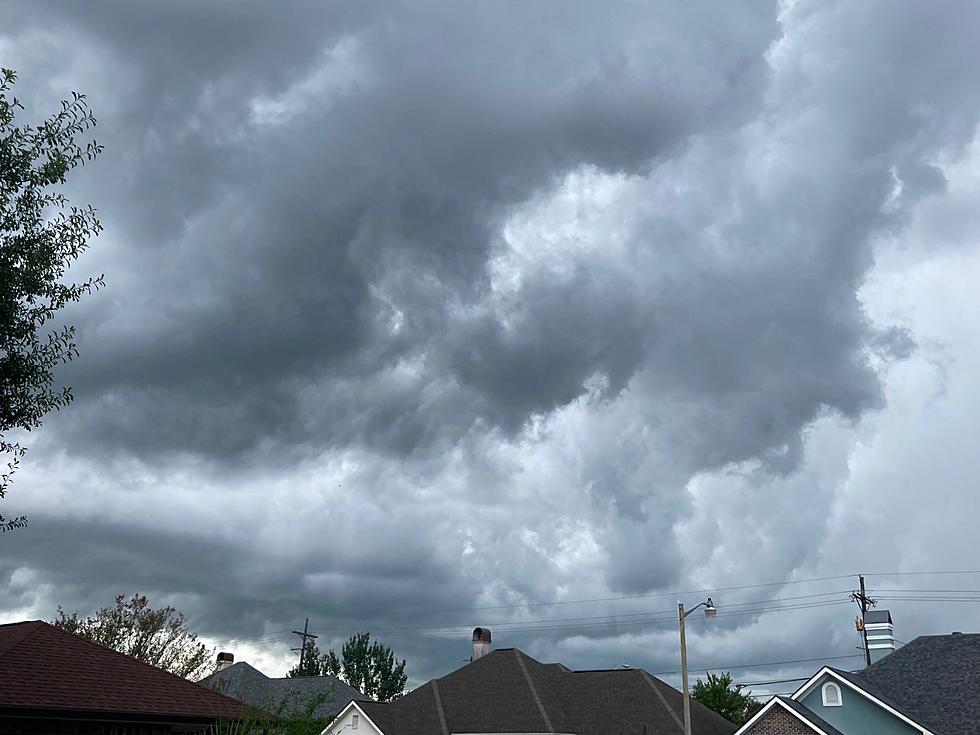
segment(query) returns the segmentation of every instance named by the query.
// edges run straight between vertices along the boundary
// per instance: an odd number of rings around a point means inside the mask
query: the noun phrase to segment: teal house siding
[[[821,689],[825,681],[835,681],[824,676],[817,682],[812,691],[797,701],[845,735],[922,735],[922,730],[909,725],[868,699],[843,684],[839,684],[842,706],[823,706]]]

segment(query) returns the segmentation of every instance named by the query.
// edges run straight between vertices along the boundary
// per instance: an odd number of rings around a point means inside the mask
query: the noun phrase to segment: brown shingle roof
[[[431,681],[392,703],[357,702],[386,735],[438,735],[443,732],[436,702],[441,702],[448,732],[549,732],[591,735],[616,735],[645,725],[651,735],[679,735],[682,731],[682,694],[641,669],[575,672],[556,664],[543,664],[516,649],[499,649],[436,681],[439,695],[438,701]],[[692,728],[694,735],[728,735],[737,729],[733,724],[692,700]]]
[[[81,638],[39,620],[0,625],[0,709],[61,710],[187,718],[239,718],[246,709],[244,703]]]

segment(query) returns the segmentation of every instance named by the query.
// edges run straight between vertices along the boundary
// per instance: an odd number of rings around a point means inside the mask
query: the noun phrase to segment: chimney
[[[474,629],[472,637],[473,645],[473,652],[471,662],[477,660],[491,651],[491,629],[478,627]]]
[[[219,652],[217,655],[216,667],[215,672],[217,673],[234,664],[234,655],[229,652]]]
[[[888,610],[873,610],[867,612],[864,619],[866,636],[872,665],[895,650],[895,642],[892,619]]]

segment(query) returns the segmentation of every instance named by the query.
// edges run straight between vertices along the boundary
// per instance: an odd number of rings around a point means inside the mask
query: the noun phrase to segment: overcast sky
[[[708,588],[723,614],[691,626],[691,666],[728,666],[745,682],[808,673],[818,662],[746,667],[750,664],[855,655],[853,575],[866,571],[872,589],[980,590],[980,575],[884,574],[976,570],[980,415],[980,141],[980,4],[913,0],[670,2],[58,2],[29,1],[0,8],[0,64],[19,70],[16,92],[35,120],[75,89],[88,95],[106,153],[71,179],[73,201],[97,206],[106,229],[74,270],[78,278],[104,271],[107,287],[66,315],[79,329],[80,357],[60,373],[77,400],[29,437],[30,452],[4,504],[3,515],[29,514],[30,527],[0,537],[0,619],[52,618],[58,605],[88,613],[122,591],[177,605],[208,640],[274,676],[285,673],[306,616],[324,648],[367,629],[405,656],[413,684],[447,673],[469,655],[469,630],[489,624],[496,643],[577,668],[634,665],[662,672],[678,668],[675,600],[698,603]],[[887,601],[901,641],[921,634],[980,629],[980,602]]]

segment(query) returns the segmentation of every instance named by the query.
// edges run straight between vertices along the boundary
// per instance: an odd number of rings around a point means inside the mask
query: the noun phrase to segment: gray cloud
[[[15,570],[34,569],[60,598],[84,605],[128,585],[178,596],[209,636],[256,635],[314,612],[322,627],[430,625],[430,611],[573,596],[591,597],[718,584],[711,566],[739,579],[779,578],[821,565],[821,543],[838,532],[827,517],[847,483],[848,440],[886,406],[888,366],[917,359],[909,320],[869,312],[863,290],[885,244],[916,228],[954,239],[960,231],[927,205],[970,200],[946,195],[946,176],[974,138],[978,112],[973,12],[902,3],[833,4],[746,2],[665,8],[639,4],[498,4],[462,9],[437,3],[340,6],[137,5],[18,4],[0,41],[32,106],[48,105],[69,86],[91,93],[107,155],[72,186],[103,210],[108,233],[82,265],[104,271],[111,287],[70,315],[80,325],[82,357],[63,372],[78,397],[37,439],[24,484],[38,489],[34,548],[19,549],[3,571],[13,591]],[[635,645],[628,631],[522,635],[529,648],[595,661]],[[457,655],[456,642],[410,639],[418,674],[438,672]],[[814,612],[814,642],[841,642]],[[96,516],[91,529],[72,534],[71,513]],[[757,518],[744,541],[727,539],[747,518]],[[768,658],[762,636],[741,652]],[[691,549],[692,528],[713,542]]]

